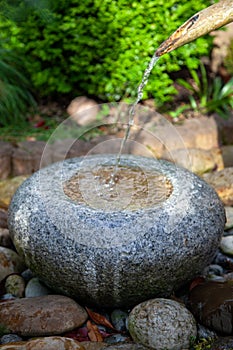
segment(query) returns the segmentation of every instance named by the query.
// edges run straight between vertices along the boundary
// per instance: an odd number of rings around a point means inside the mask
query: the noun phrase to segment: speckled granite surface
[[[86,305],[96,305],[112,307],[121,306],[131,306],[155,296],[165,297],[197,274],[212,261],[224,228],[225,220],[224,207],[213,189],[202,180],[186,170],[165,161],[127,155],[122,156],[121,164],[134,167],[139,167],[145,171],[160,171],[172,183],[173,191],[169,198],[153,208],[134,210],[111,210],[111,202],[108,211],[93,208],[87,203],[78,204],[64,194],[63,184],[82,168],[115,164],[115,156],[107,155],[70,159],[52,165],[39,171],[26,180],[17,191],[12,200],[9,210],[9,229],[17,250],[31,270],[55,291],[76,298]],[[94,190],[96,184],[90,183]]]

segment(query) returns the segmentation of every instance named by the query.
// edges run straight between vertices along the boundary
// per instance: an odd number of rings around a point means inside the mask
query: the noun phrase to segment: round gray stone
[[[142,344],[153,349],[160,350],[166,349],[169,350],[179,350],[189,348],[191,341],[195,340],[197,334],[197,330],[195,318],[191,313],[184,305],[173,300],[159,298],[157,299],[152,299],[144,302],[136,306],[131,312],[129,316],[129,331],[134,341]]]
[[[27,265],[40,279],[57,292],[65,294],[77,299],[85,304],[114,307],[131,306],[156,296],[168,296],[175,289],[190,280],[212,261],[219,243],[224,228],[225,220],[224,208],[213,188],[191,172],[166,161],[130,155],[122,155],[121,166],[125,166],[142,169],[145,175],[152,172],[161,173],[169,180],[173,187],[170,196],[159,204],[147,208],[129,209],[120,202],[125,193],[121,193],[116,204],[107,199],[104,210],[93,207],[83,191],[84,203],[79,203],[64,194],[63,184],[82,169],[94,169],[104,165],[115,166],[116,155],[100,155],[71,159],[56,163],[35,173],[22,184],[13,197],[9,210],[9,230],[18,253],[24,258]],[[97,187],[94,176],[89,185],[93,192],[93,196],[103,192]],[[152,192],[156,184],[149,188]]]
[[[233,235],[228,236],[222,237],[220,244],[220,247],[222,251],[226,254],[231,255],[233,255]]]
[[[25,289],[25,297],[34,297],[51,294],[51,291],[44,285],[40,281],[37,277],[33,277],[27,284],[26,288]]]

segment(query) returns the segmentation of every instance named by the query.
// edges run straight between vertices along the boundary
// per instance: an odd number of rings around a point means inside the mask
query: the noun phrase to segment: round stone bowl
[[[153,297],[167,297],[203,270],[212,260],[217,250],[225,222],[225,214],[223,205],[214,190],[201,179],[192,173],[169,162],[139,156],[123,155],[119,167],[115,169],[116,155],[98,155],[70,159],[56,163],[40,170],[25,181],[16,192],[11,202],[9,210],[9,230],[17,251],[24,259],[27,265],[44,283],[55,291],[72,297],[86,305],[109,307],[128,307]]]

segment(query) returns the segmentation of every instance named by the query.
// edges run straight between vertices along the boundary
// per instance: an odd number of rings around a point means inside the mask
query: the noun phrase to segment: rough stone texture
[[[6,229],[8,226],[7,222],[7,206],[4,204],[6,203],[0,202],[0,207],[3,204],[4,208],[6,208],[6,209],[2,209],[0,208],[0,228]]]
[[[131,312],[129,316],[129,331],[134,341],[157,350],[161,350],[165,349],[170,350],[180,350],[189,347],[191,338],[196,337],[197,333],[196,322],[192,314],[182,304],[172,300],[161,298],[156,299],[152,299],[144,302],[136,306]]]
[[[224,208],[215,191],[201,179],[186,170],[165,161],[158,161],[154,159],[124,155],[121,160],[121,164],[133,167],[139,167],[145,171],[162,172],[173,185],[173,191],[169,198],[161,204],[151,208],[132,211],[125,209],[111,211],[111,202],[107,202],[107,211],[93,208],[86,203],[79,204],[64,195],[62,184],[73,176],[81,168],[88,168],[103,164],[115,165],[115,156],[100,156],[71,159],[51,166],[41,170],[25,181],[15,194],[9,209],[9,229],[16,248],[32,271],[52,289],[76,298],[83,303],[103,306],[128,306],[156,296],[166,296],[199,273],[212,261],[219,243],[225,222]],[[94,182],[90,184],[95,192]]]
[[[117,344],[113,345],[103,348],[103,350],[134,350],[150,350],[151,348],[146,347],[141,344],[131,343],[125,343],[123,344]]]
[[[227,145],[232,145],[233,143],[233,113],[232,113],[229,118],[225,119],[217,115],[214,115],[213,119],[214,117],[217,126],[219,138],[220,141],[221,139],[222,144]]]
[[[17,176],[17,177],[0,181],[0,207],[5,205],[5,209],[7,209],[12,197],[16,190],[27,177],[25,176]]]
[[[14,251],[10,249],[4,247],[0,247],[0,281],[2,280],[8,275],[12,273],[21,273],[25,268],[24,262],[23,261],[21,257]]]
[[[226,254],[231,255],[233,255],[233,235],[228,236],[222,237],[220,244],[220,247],[222,251]]]
[[[227,230],[231,228],[233,228],[233,207],[225,207],[226,216],[226,220],[225,229],[227,229]]]
[[[44,295],[52,294],[50,290],[42,283],[40,281],[37,277],[32,277],[27,284],[25,291],[25,297],[36,297]]]
[[[169,152],[163,152],[162,158],[166,159],[186,168],[187,169],[199,175],[216,169],[221,170],[224,168],[223,161],[220,149],[218,148],[210,150],[196,149],[177,149],[173,151]]]
[[[0,179],[6,179],[11,173],[11,158],[13,150],[13,149],[12,145],[6,142],[2,141],[0,141]]]
[[[217,172],[206,174],[203,175],[203,179],[213,187],[218,194],[220,198],[226,206],[233,206],[233,167],[229,167]]]
[[[189,148],[197,148],[207,150],[218,148],[219,144],[218,128],[215,121],[213,117],[205,117],[201,116],[203,117],[186,120],[184,124],[176,126],[176,129],[184,141],[185,145],[187,141],[187,146],[190,138],[193,134],[193,137],[194,147],[187,147]]]
[[[5,287],[5,292],[6,294],[10,294],[18,298],[22,298],[24,295],[25,286],[25,282],[22,276],[15,274],[8,276],[6,279],[4,287]]]
[[[224,165],[225,168],[229,167],[233,167],[233,145],[225,145],[227,146],[222,146],[221,148],[223,161]]]
[[[225,30],[217,30],[212,32],[211,35],[215,37],[213,41],[214,47],[211,54],[212,55],[211,60],[211,70],[216,73],[221,66],[224,65],[224,58],[225,58],[227,54],[228,48],[230,45],[232,39],[233,41],[233,23],[230,23],[224,27]]]
[[[232,335],[231,337],[224,336],[226,337],[220,337],[215,340],[210,346],[209,350],[232,350],[233,348],[233,339]]]
[[[14,149],[12,161],[13,169],[13,176],[26,175],[27,175],[31,174],[39,169],[40,169],[40,164],[45,145],[45,142],[41,141],[24,141],[20,143],[19,143],[17,148]]]
[[[131,133],[135,141],[142,144],[150,150],[155,156],[160,158],[165,152],[170,153],[178,149],[195,149],[210,150],[219,148],[219,139],[217,123],[213,117],[207,117],[201,116],[197,118],[186,120],[180,125],[174,125],[166,121],[164,117],[154,112],[145,116],[142,112],[136,120],[138,128],[133,129]]]
[[[83,341],[85,342],[81,342],[82,346],[86,349],[84,350],[97,350],[106,349],[108,348],[108,344],[104,342],[97,342]]]
[[[82,325],[87,319],[87,314],[85,310],[73,300],[67,297],[58,295],[49,295],[40,297],[16,299],[0,303],[0,320],[1,329],[5,329],[6,333],[15,333],[24,336],[40,336],[60,334],[69,331]]]
[[[56,336],[52,336],[54,337],[44,337],[27,341],[17,342],[12,343],[3,345],[1,346],[1,350],[56,350],[86,350],[82,345],[82,344],[72,339],[71,339],[64,337]]]
[[[225,334],[232,335],[233,329],[233,321],[232,317],[233,311],[233,288],[232,281],[222,282],[218,282],[210,281],[203,284],[197,286],[191,290],[189,298],[189,305],[191,310],[198,319],[200,323],[204,325],[209,328],[214,330],[221,334]]]
[[[97,121],[97,116],[99,109],[99,105],[95,101],[84,96],[80,96],[72,100],[67,109],[68,114],[70,115],[72,119],[76,121],[78,125],[84,126],[92,123]]]
[[[1,225],[1,219],[0,221],[0,246],[12,249],[13,248],[13,244],[11,239],[10,237],[9,230],[6,228],[2,228]]]

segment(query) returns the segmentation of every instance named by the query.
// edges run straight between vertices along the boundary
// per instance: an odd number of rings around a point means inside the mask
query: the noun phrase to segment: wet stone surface
[[[103,337],[103,341],[97,342],[88,336],[88,332],[86,331],[86,340],[81,342],[74,336],[78,334],[78,330],[86,327],[85,321],[80,327],[72,329],[73,334],[70,334],[69,339],[63,334],[57,335],[56,325],[54,326],[53,335],[48,337],[40,337],[40,341],[35,341],[27,336],[13,333],[11,334],[7,333],[7,329],[2,329],[2,324],[0,321],[0,339],[1,349],[6,350],[52,350],[56,349],[67,350],[98,350],[102,349],[117,350],[145,350],[152,349],[140,344],[133,343],[128,332],[127,319],[130,309],[124,310],[117,308],[107,312],[101,309],[96,309],[97,312],[102,313],[111,321],[115,328],[119,328],[120,333],[116,334],[107,327],[98,325],[99,330],[101,330]],[[206,266],[201,272],[202,280],[207,285],[206,291],[209,287],[208,308],[214,310],[211,317],[208,315],[207,319],[211,324],[206,327],[199,323],[197,337],[196,341],[201,343],[193,349],[205,349],[205,345],[210,350],[232,350],[233,346],[233,338],[225,333],[216,330],[220,323],[227,325],[225,329],[230,330],[230,325],[229,317],[225,320],[224,315],[225,305],[229,307],[228,303],[230,298],[228,293],[219,291],[221,295],[220,306],[216,305],[216,298],[213,292],[213,288],[209,282],[224,282],[229,281],[229,285],[232,285],[233,277],[233,257],[219,250],[210,265]],[[35,295],[39,295],[44,293],[41,287],[38,277],[24,266],[25,270],[21,273],[17,273],[4,278],[0,282],[0,308],[7,304],[2,301],[21,300],[22,304],[26,295],[26,288]],[[11,249],[15,253],[15,249],[9,236],[6,217],[7,211],[7,205],[1,201],[1,194],[0,196],[0,229],[5,228],[0,233],[0,246]],[[178,295],[186,304],[190,310],[187,298],[188,294],[192,295],[196,288],[196,298],[204,303],[206,295],[198,285],[189,293],[189,284],[187,288],[182,288],[182,292]],[[227,207],[227,212],[228,222],[225,228],[224,237],[233,236],[233,231],[229,220],[232,207]],[[51,313],[57,313],[57,305],[51,305]],[[29,324],[32,320],[28,308],[25,312],[25,317],[29,317]],[[23,286],[18,281],[22,281],[20,277],[24,278],[24,291],[22,295]],[[0,259],[0,271],[4,264],[4,260]],[[197,322],[200,322],[200,318],[192,311],[195,316]],[[12,309],[12,318],[18,311]],[[230,304],[227,314],[229,316],[232,305]],[[5,206],[2,212],[5,216],[1,215],[1,205]],[[36,331],[40,333],[40,325]],[[117,341],[125,339],[124,343]],[[51,293],[48,288],[47,293]],[[231,297],[233,295],[230,288]],[[83,308],[86,304],[81,304]],[[36,320],[33,321],[35,327]],[[13,284],[11,279],[13,276]],[[31,279],[32,283],[28,283]],[[182,350],[187,349],[182,347]]]
[[[173,188],[170,196],[160,204],[144,209],[131,210],[126,207],[116,209],[115,204],[120,198],[115,198],[113,203],[109,200],[105,201],[103,210],[92,207],[89,202],[79,203],[64,195],[64,183],[80,170],[94,168],[101,165],[108,166],[115,164],[115,156],[102,156],[77,158],[60,162],[39,171],[25,181],[15,194],[9,209],[9,229],[17,251],[25,258],[30,269],[47,285],[57,293],[65,294],[87,305],[114,307],[132,306],[144,300],[159,296],[167,296],[197,274],[213,260],[225,223],[224,207],[213,189],[195,175],[170,163],[147,158],[125,155],[121,161],[123,166],[142,169],[144,173],[151,172],[162,173],[171,183]]]
[[[38,336],[59,334],[66,332],[82,325],[87,320],[87,314],[85,310],[73,300],[65,296],[53,295],[45,296],[30,298],[26,298],[4,301],[0,303],[0,314],[1,326],[5,333],[15,333],[24,336]]]
[[[233,280],[225,282],[220,282],[210,281],[199,285],[192,289],[189,299],[190,308],[194,315],[198,318],[201,323],[210,328],[221,334],[230,335],[233,331],[233,317],[232,319],[233,311]]]

